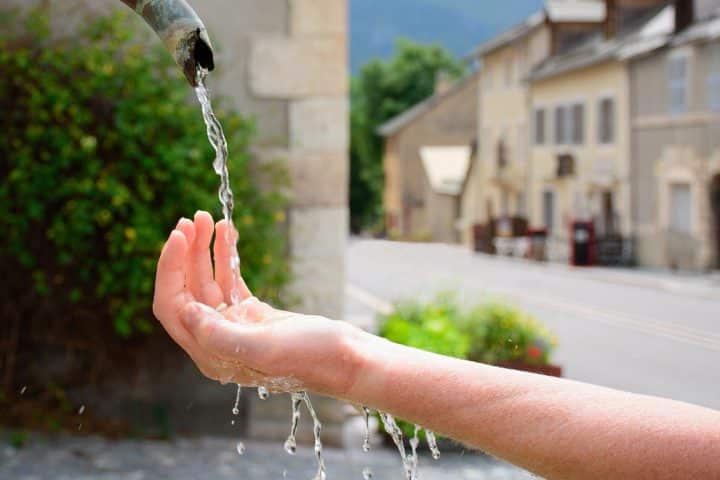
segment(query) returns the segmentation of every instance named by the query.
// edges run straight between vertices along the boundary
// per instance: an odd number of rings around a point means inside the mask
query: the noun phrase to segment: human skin
[[[192,221],[183,218],[170,236],[159,259],[153,312],[173,339],[188,353],[203,374],[212,379],[251,386],[270,385],[277,391],[307,390],[394,414],[506,460],[549,479],[720,479],[720,412],[684,403],[623,392],[581,383],[509,370],[441,356],[395,344],[360,330],[344,322],[281,311],[254,298],[244,284],[240,286],[242,303],[219,311],[215,308],[228,302],[232,280],[225,241],[226,222],[215,224],[209,214],[200,211]],[[213,270],[209,249],[214,229],[216,266]]]

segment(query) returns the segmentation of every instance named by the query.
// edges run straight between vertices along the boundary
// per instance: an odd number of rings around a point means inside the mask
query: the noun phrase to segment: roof
[[[624,60],[651,51],[664,45],[673,33],[674,27],[674,6],[670,5],[655,10],[615,38],[606,41],[601,33],[589,37],[577,47],[567,53],[551,57],[536,67],[530,75],[530,80],[537,81],[552,77],[560,74],[594,65],[610,60]]]
[[[572,22],[587,23],[596,23],[604,21],[606,16],[606,7],[604,1],[590,0],[547,0],[545,10],[548,18],[551,22],[558,23]]]
[[[547,21],[558,23],[571,23],[575,22],[586,23],[594,23],[604,21],[606,13],[605,2],[601,0],[546,0],[544,8],[525,19],[522,23],[516,25],[499,35],[480,45],[474,52],[475,57],[485,55],[524,37],[532,32]]]
[[[673,45],[680,45],[697,41],[708,41],[720,38],[720,17],[716,16],[696,23],[692,25],[677,35],[675,37],[672,42]]]
[[[461,193],[470,164],[471,150],[471,146],[425,146],[420,148],[420,154],[422,162],[431,186],[432,190],[437,193],[457,196]]]
[[[447,98],[459,92],[470,82],[475,80],[478,74],[476,71],[460,80],[447,90],[439,94],[435,94],[431,96],[394,117],[379,126],[376,130],[377,134],[384,137],[391,136],[398,132],[418,118],[426,112],[431,110]]]
[[[508,30],[482,44],[475,50],[474,55],[476,57],[484,55],[524,37],[533,31],[545,22],[546,18],[545,11],[539,11],[529,17],[521,23],[514,26]]]

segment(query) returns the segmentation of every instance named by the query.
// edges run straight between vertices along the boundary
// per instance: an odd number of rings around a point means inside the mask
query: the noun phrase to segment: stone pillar
[[[348,225],[347,201],[349,132],[348,119],[347,0],[263,0],[261,7],[255,0],[223,0],[207,5],[195,1],[199,12],[213,38],[218,40],[220,52],[217,63],[220,78],[216,87],[221,93],[231,96],[242,113],[251,113],[257,117],[260,137],[255,153],[259,161],[282,160],[286,162],[292,181],[292,202],[288,213],[290,244],[294,280],[289,293],[299,301],[294,310],[337,318],[343,314],[345,276],[344,259]],[[254,438],[280,441],[287,436],[290,423],[290,400],[285,394],[262,401],[253,395],[250,401],[249,435]],[[348,410],[336,401],[315,398],[314,402],[324,426],[324,440],[331,444],[341,444],[343,423]],[[300,440],[311,440],[310,422],[305,420],[299,434]]]

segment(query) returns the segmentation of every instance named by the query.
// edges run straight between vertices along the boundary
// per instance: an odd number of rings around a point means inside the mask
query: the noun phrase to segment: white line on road
[[[545,293],[543,296],[500,289],[489,289],[488,293],[534,304],[538,306],[578,316],[596,321],[678,341],[684,343],[705,348],[713,351],[720,352],[720,335],[680,325],[676,325],[630,316],[624,313],[582,305],[558,299],[551,299]],[[389,314],[393,309],[392,304],[357,286],[348,283],[346,290],[347,294],[352,298],[375,311],[384,314]]]

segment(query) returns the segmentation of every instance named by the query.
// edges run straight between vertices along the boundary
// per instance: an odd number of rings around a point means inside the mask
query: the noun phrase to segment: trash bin
[[[573,221],[571,224],[571,253],[570,258],[572,266],[591,266],[596,264],[595,254],[596,240],[595,228],[593,222],[587,221]]]
[[[545,261],[547,257],[547,229],[543,228],[537,229],[527,229],[527,237],[529,242],[528,255],[527,253],[528,258],[537,261]]]

